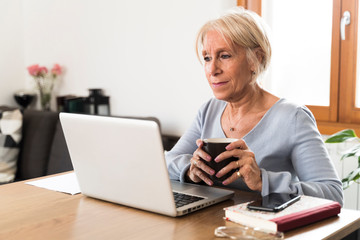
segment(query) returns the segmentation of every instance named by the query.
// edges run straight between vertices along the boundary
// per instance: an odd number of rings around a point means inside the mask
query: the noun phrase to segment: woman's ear
[[[250,67],[250,71],[253,73],[257,71],[260,64],[261,65],[262,63],[264,58],[264,54],[261,48],[259,47],[258,47],[251,50],[253,52],[251,53],[252,57],[250,61],[249,60]]]

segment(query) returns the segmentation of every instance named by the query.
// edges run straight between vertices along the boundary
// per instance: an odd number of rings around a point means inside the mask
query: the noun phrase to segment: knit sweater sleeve
[[[311,112],[305,107],[298,107],[293,120],[294,122],[288,133],[288,140],[290,152],[290,159],[298,180],[294,181],[294,179],[289,171],[269,171],[262,168],[262,174],[263,184],[262,195],[266,195],[272,192],[285,192],[301,194],[330,199],[343,204],[343,200],[342,185],[339,179],[325,147],[325,145],[317,129],[315,120]]]

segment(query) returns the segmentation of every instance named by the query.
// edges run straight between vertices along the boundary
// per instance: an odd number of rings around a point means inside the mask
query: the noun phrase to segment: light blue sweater
[[[273,192],[295,193],[325,198],[337,201],[342,205],[343,201],[342,185],[335,170],[316,125],[314,117],[308,108],[291,103],[285,99],[281,99],[271,107],[259,122],[243,139],[254,154],[258,165],[262,172],[262,189],[261,193],[263,196]],[[180,139],[173,149],[166,154],[166,160],[170,177],[176,180],[185,181],[185,175],[190,166],[190,162],[193,152],[197,149],[196,140],[208,138],[221,138],[226,137],[221,126],[221,116],[226,106],[226,102],[213,98],[200,108],[196,117],[191,126]],[[243,181],[240,179],[227,186],[231,188],[249,190]]]

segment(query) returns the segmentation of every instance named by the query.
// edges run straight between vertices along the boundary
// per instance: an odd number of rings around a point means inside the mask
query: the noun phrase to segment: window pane
[[[330,90],[331,41],[332,35],[332,17],[333,5],[332,1],[326,0],[267,0],[262,2],[262,15],[269,26],[272,41],[273,53],[271,66],[267,75],[262,81],[263,87],[278,96],[287,98],[300,103],[308,105],[329,106]]]

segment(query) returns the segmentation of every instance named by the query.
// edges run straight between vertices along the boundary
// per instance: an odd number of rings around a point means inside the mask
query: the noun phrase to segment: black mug
[[[220,178],[218,178],[215,176],[218,171],[219,171],[231,162],[234,161],[238,160],[237,158],[233,157],[228,158],[223,160],[219,162],[215,162],[214,159],[220,154],[225,151],[226,151],[226,146],[230,144],[230,143],[238,140],[239,139],[229,138],[211,138],[207,139],[203,139],[203,145],[202,149],[211,156],[212,160],[210,162],[203,160],[204,163],[210,167],[215,171],[215,174],[208,177],[210,177],[210,178],[213,182],[218,181],[222,182],[223,181],[232,175],[237,169],[234,169],[226,174]]]

